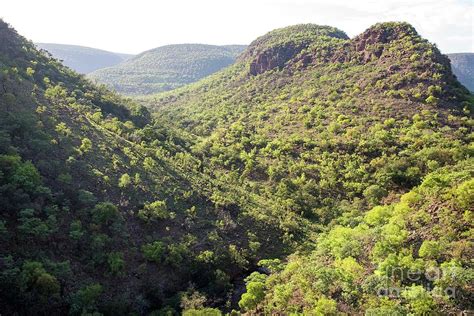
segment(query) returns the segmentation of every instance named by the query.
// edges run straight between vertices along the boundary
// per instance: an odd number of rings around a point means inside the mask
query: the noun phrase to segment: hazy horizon
[[[120,53],[136,54],[157,47],[171,44],[196,43],[219,45],[238,44],[243,45],[248,44],[256,38],[276,28],[302,23],[312,23],[337,27],[353,37],[378,22],[391,21],[404,21],[412,24],[421,35],[437,45],[443,53],[474,52],[474,3],[469,0],[448,0],[443,2],[431,0],[401,1],[389,0],[382,3],[374,0],[346,2],[342,0],[334,0],[329,3],[318,0],[286,0],[228,1],[224,3],[213,0],[194,2],[187,0],[179,0],[171,2],[155,3],[139,0],[132,2],[127,0],[94,2],[89,0],[67,5],[58,0],[33,1],[29,0],[18,0],[4,3],[0,17],[10,24],[22,35],[35,42],[85,46]]]

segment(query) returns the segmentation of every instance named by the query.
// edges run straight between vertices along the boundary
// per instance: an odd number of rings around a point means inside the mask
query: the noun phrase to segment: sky
[[[311,23],[334,26],[344,31],[351,37],[356,36],[377,22],[390,21],[403,21],[411,23],[423,37],[437,44],[443,53],[462,52],[474,52],[474,0],[287,0],[88,0],[0,0],[0,17],[10,24],[22,35],[35,42],[71,44],[93,47],[117,52],[134,54],[163,45],[182,43],[231,44],[248,44],[256,38],[276,28],[301,23]]]

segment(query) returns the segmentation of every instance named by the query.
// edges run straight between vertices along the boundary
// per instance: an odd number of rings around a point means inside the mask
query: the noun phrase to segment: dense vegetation
[[[454,53],[452,54],[448,54],[450,61],[451,59],[452,69],[455,75],[457,76],[458,80],[472,92],[474,92],[474,53]]]
[[[292,314],[321,315],[367,313],[371,315],[445,313],[473,309],[472,226],[474,163],[472,159],[473,96],[452,76],[449,60],[405,23],[379,23],[352,40],[333,27],[302,25],[276,30],[254,41],[233,65],[197,83],[141,100],[149,109],[95,85],[41,52],[0,20],[0,172],[0,303],[2,314],[151,315]]]
[[[154,97],[154,106],[160,120],[172,122],[194,137],[193,154],[202,159],[205,172],[233,187],[244,188],[249,199],[241,205],[240,196],[225,192],[213,198],[221,203],[236,204],[254,218],[277,223],[284,232],[283,240],[297,251],[286,263],[275,256],[261,262],[264,272],[251,274],[247,279],[247,291],[238,303],[245,312],[270,314],[326,314],[369,312],[374,315],[438,312],[455,312],[472,308],[472,210],[473,206],[472,133],[472,95],[453,78],[448,60],[432,45],[420,37],[411,26],[403,23],[379,23],[350,41],[342,32],[329,27],[302,25],[274,31],[252,43],[236,64],[228,69],[196,84]],[[456,276],[447,273],[440,279],[428,280],[424,277],[427,270],[454,268]],[[449,287],[456,287],[457,292],[452,299],[442,293]],[[378,290],[395,288],[382,299]],[[422,274],[418,279],[406,278],[408,272]],[[263,208],[256,202],[262,199],[269,203]]]
[[[142,53],[116,66],[95,71],[89,75],[89,77],[112,88],[121,93],[132,95],[145,95],[173,89],[198,80],[234,63],[237,56],[244,50],[245,46],[241,45],[216,46],[212,45],[195,44],[182,44],[178,45],[169,45],[156,48]]]
[[[69,67],[79,73],[86,74],[101,68],[110,67],[115,65],[133,56],[128,54],[115,53],[93,48],[74,45],[57,44],[47,43],[36,43],[36,46],[47,51],[55,58],[62,61],[64,65]]]
[[[240,215],[239,209],[215,204],[210,199],[215,182],[201,174],[186,170],[191,166],[199,169],[199,162],[187,152],[187,141],[172,133],[166,126],[152,120],[147,110],[102,88],[98,88],[54,59],[36,50],[34,45],[21,37],[5,23],[0,21],[0,213],[0,309],[2,314],[67,314],[78,315],[97,312],[108,314],[147,313],[165,308],[169,311],[201,307],[204,303],[226,307],[233,281],[242,278],[242,274],[255,260],[260,238],[259,223]],[[265,240],[266,250],[259,256],[267,256],[280,250]]]

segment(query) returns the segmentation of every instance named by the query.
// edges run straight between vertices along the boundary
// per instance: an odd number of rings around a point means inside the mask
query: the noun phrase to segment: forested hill
[[[38,50],[4,22],[0,21],[0,300],[1,314],[38,315],[133,315],[312,314],[317,315],[346,314],[401,315],[448,314],[473,309],[473,254],[474,164],[472,156],[473,97],[453,76],[449,60],[406,23],[378,23],[352,40],[335,27],[306,24],[275,30],[255,40],[230,66],[198,82],[142,100],[143,106],[96,85]]]
[[[89,77],[101,83],[104,83],[119,92],[124,94],[133,95],[145,95],[173,89],[198,80],[232,64],[240,53],[245,49],[245,45],[235,45],[219,46],[199,44],[179,44],[159,47],[142,53],[133,58],[113,67],[98,70],[90,74]]]
[[[454,54],[447,54],[451,61],[452,67],[454,73],[457,77],[460,82],[472,92],[474,92],[474,53],[452,53]]]
[[[166,314],[192,308],[193,298],[202,304],[225,307],[234,284],[260,259],[282,252],[282,245],[274,242],[280,237],[278,227],[263,229],[263,223],[241,214],[239,205],[229,206],[213,201],[213,192],[221,187],[218,182],[201,173],[200,161],[189,153],[190,142],[174,132],[172,128],[152,120],[146,109],[103,88],[98,88],[78,74],[36,49],[34,44],[20,36],[0,19],[0,309],[2,315],[82,315],[90,313],[117,314],[147,314],[153,311]]]
[[[336,28],[311,25],[301,25],[275,30],[253,42],[233,66],[198,83],[156,96],[149,104],[160,120],[171,122],[199,139],[192,149],[216,179],[245,188],[249,196],[256,195],[272,203],[268,208],[247,210],[255,217],[276,221],[285,232],[285,239],[300,251],[285,260],[261,261],[264,270],[252,274],[246,280],[247,288],[239,303],[240,308],[250,314],[280,315],[299,314],[312,315],[355,314],[388,315],[456,313],[473,308],[472,231],[474,193],[472,149],[473,97],[453,76],[449,60],[433,45],[419,36],[413,27],[405,23],[382,23],[373,26],[351,40]],[[443,270],[443,274],[430,278],[430,272]],[[239,198],[226,195],[228,203]],[[456,294],[449,293],[455,287]]]
[[[132,57],[134,55],[117,53],[107,51],[83,46],[47,43],[36,43],[36,46],[49,52],[53,57],[63,61],[63,64],[82,74],[86,74],[101,68],[110,67]]]

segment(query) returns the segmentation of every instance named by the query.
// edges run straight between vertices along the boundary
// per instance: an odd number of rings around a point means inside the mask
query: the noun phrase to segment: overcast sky
[[[257,37],[275,28],[301,23],[314,23],[334,26],[340,28],[352,37],[362,32],[376,22],[387,21],[406,21],[414,25],[420,34],[436,44],[444,53],[457,52],[474,52],[474,0],[280,0],[81,0],[1,0],[0,17],[13,26],[22,35],[36,42],[72,44],[94,47],[117,52],[136,53],[166,44],[184,43],[231,44],[247,44]]]

